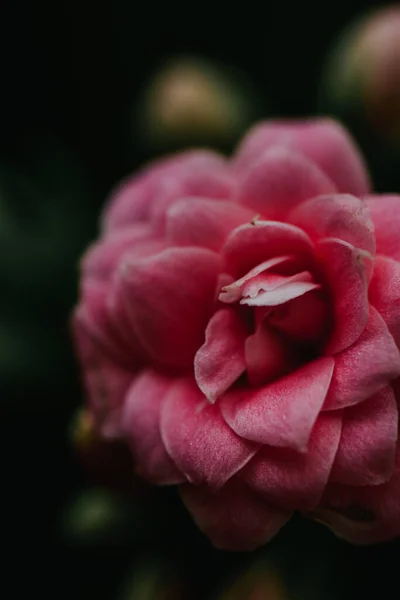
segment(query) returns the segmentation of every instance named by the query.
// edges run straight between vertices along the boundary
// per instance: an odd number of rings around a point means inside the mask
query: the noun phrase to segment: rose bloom
[[[157,161],[127,180],[111,195],[102,219],[100,240],[90,247],[82,262],[80,298],[72,323],[90,412],[102,437],[124,439],[132,451],[138,474],[157,485],[178,485],[182,499],[198,525],[218,548],[247,551],[265,543],[298,511],[327,524],[337,535],[357,544],[384,541],[400,534],[400,453],[397,449],[400,359],[400,196],[372,196],[365,167],[353,141],[340,125],[329,119],[299,122],[270,121],[253,127],[230,160],[209,151],[190,151]]]

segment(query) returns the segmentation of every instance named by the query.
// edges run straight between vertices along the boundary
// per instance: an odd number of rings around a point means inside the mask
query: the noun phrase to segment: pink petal
[[[374,233],[374,227],[366,203],[354,196],[334,194],[309,199],[298,206],[288,215],[289,222],[303,229],[314,242],[322,238],[338,238],[375,256],[376,247]]]
[[[180,491],[183,500],[200,530],[211,539],[212,544],[221,550],[242,551],[251,551],[264,544],[277,534],[282,527],[291,517],[291,513],[283,511],[270,507],[263,498],[241,482],[231,481],[215,494],[206,485],[198,488],[188,484],[181,486]]]
[[[337,191],[331,180],[311,161],[302,155],[284,147],[276,146],[261,154],[243,173],[239,181],[239,186],[237,198],[239,203],[250,208],[271,220],[284,220],[288,212],[294,207],[305,200],[316,195],[333,193]]]
[[[167,211],[166,236],[171,245],[186,246],[199,246],[219,251],[229,233],[238,226],[250,222],[254,216],[254,212],[232,202],[202,198],[185,198],[174,203]]]
[[[258,492],[265,495],[267,500],[274,505],[288,509],[312,509],[317,506],[329,477],[332,465],[339,442],[342,421],[340,413],[326,413],[319,416],[314,426],[308,446],[307,452],[301,453],[285,448],[266,447],[260,450],[252,460],[244,467],[239,476]]]
[[[255,221],[254,224],[249,224],[238,227],[228,237],[223,249],[227,271],[237,277],[242,277],[251,269],[272,258],[287,256],[292,254],[309,261],[313,254],[313,246],[311,240],[301,229],[286,223],[271,221]]]
[[[316,252],[320,267],[331,295],[333,307],[333,331],[325,350],[325,354],[336,354],[351,346],[360,336],[368,320],[368,291],[367,274],[364,262],[364,256],[362,252],[342,240],[325,238],[316,244]],[[369,261],[369,254],[365,259]]]
[[[316,360],[301,367],[297,370],[269,384],[258,390],[239,390],[230,392],[223,396],[219,402],[223,416],[232,429],[239,435],[247,439],[267,445],[292,448],[301,451],[305,450],[313,427],[319,412],[323,404],[331,380],[334,364],[333,358],[326,357]]]
[[[355,344],[335,357],[335,368],[329,390],[324,405],[324,410],[330,410],[354,405],[367,399],[387,385],[392,380],[400,375],[400,355],[395,343],[379,313],[371,305],[368,323],[363,332]]]
[[[338,122],[324,118],[305,121],[270,121],[256,125],[246,136],[239,147],[236,158],[236,165],[240,170],[247,169],[258,157],[262,152],[271,147],[279,146],[295,150],[309,158],[327,174],[336,185],[339,192],[360,195],[366,194],[370,187],[369,178],[361,155],[353,140],[345,129]]]
[[[400,260],[400,239],[399,235],[400,223],[400,195],[379,195],[366,198],[366,200],[374,226],[376,242],[376,250],[378,254],[383,254],[396,260]]]
[[[277,330],[286,334],[296,341],[307,343],[314,343],[324,339],[329,322],[327,301],[319,291],[312,293],[308,293],[274,309],[268,316],[268,323]]]
[[[264,385],[276,379],[291,370],[293,359],[290,349],[286,343],[277,334],[272,331],[264,324],[259,326],[254,334],[250,335],[246,340],[245,347],[245,362],[247,369],[247,374],[250,385],[255,386]]]
[[[225,484],[254,454],[258,450],[258,445],[238,437],[228,426],[222,418],[218,407],[209,403],[192,380],[182,380],[171,388],[163,403],[161,411],[161,432],[163,440],[169,454],[175,463],[191,483],[198,484],[205,483],[212,487],[218,488]]]
[[[331,477],[331,481],[352,485],[375,485],[383,483],[389,479],[393,472],[397,439],[398,417],[397,407],[393,391],[389,385],[359,405],[345,409],[344,416],[342,434]]]
[[[382,256],[377,256],[374,263],[374,270],[373,275],[369,289],[369,301],[378,311],[383,318],[398,346],[400,346],[400,263],[390,258]]]
[[[184,476],[178,470],[168,454],[162,441],[160,431],[160,413],[163,400],[171,385],[171,380],[153,371],[145,371],[134,381],[127,394],[123,412],[123,426],[127,440],[134,456],[138,473],[143,477],[156,484],[176,484],[185,481]]]
[[[214,304],[218,274],[220,270],[220,261],[218,255],[210,250],[189,247],[168,249],[155,256],[125,263],[120,275],[126,306],[133,328],[143,345],[154,360],[166,365],[182,367],[191,365],[196,351],[203,344],[205,328]]]
[[[277,306],[299,297],[308,292],[319,288],[319,285],[312,281],[312,276],[307,270],[289,277],[283,277],[262,273],[244,284],[242,291],[243,297],[239,303],[251,306]]]
[[[194,361],[194,369],[197,385],[210,402],[214,402],[222,394],[242,375],[246,368],[244,353],[244,346],[248,331],[244,322],[236,311],[229,309],[222,309],[215,313],[209,322],[205,333],[206,338],[204,343],[196,353]]]

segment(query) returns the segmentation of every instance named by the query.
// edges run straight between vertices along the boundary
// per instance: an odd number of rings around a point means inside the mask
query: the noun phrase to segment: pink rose
[[[245,138],[231,161],[207,151],[186,152],[155,163],[121,185],[112,196],[103,217],[101,239],[89,249],[82,262],[81,296],[74,318],[74,329],[90,410],[103,437],[126,439],[133,453],[138,473],[155,484],[178,484],[184,502],[202,531],[220,548],[250,550],[272,538],[297,510],[326,523],[339,535],[357,544],[386,540],[400,533],[400,454],[397,450],[400,351],[400,196],[370,196],[368,176],[352,140],[340,126],[329,119],[296,123],[278,122],[260,123]]]

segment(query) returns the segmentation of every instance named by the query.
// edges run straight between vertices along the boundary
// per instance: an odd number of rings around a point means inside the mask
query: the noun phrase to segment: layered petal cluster
[[[102,437],[124,439],[132,451],[138,473],[157,485],[178,485],[183,500],[201,530],[220,548],[250,550],[270,540],[297,510],[324,523],[353,543],[379,542],[400,534],[400,452],[398,440],[398,404],[400,397],[400,196],[372,196],[368,176],[354,142],[339,124],[326,119],[297,122],[272,121],[256,125],[242,141],[231,160],[204,150],[185,152],[154,163],[121,184],[111,196],[104,212],[100,239],[89,248],[82,261],[80,299],[72,320],[89,409]]]

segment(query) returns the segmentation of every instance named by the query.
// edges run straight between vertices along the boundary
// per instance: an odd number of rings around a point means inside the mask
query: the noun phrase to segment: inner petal
[[[248,281],[243,288],[240,303],[250,306],[277,306],[284,303],[299,297],[308,292],[320,288],[319,284],[314,282],[311,273],[304,271],[288,277],[272,274],[260,274]]]

